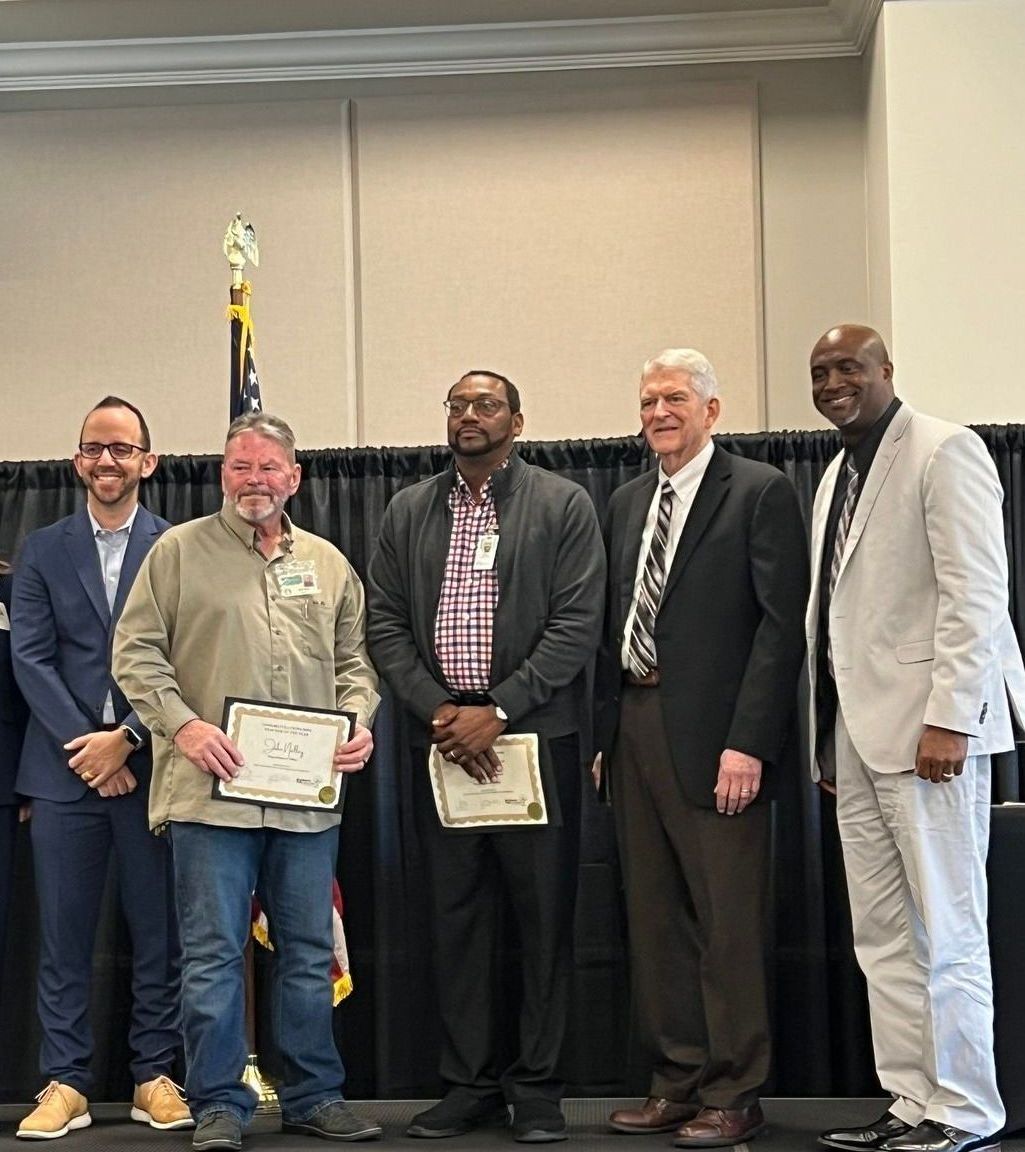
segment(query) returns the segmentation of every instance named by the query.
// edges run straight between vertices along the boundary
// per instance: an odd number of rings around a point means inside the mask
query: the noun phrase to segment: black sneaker
[[[192,1141],[192,1148],[198,1152],[210,1152],[217,1149],[237,1150],[241,1149],[242,1139],[242,1130],[240,1121],[230,1112],[221,1110],[206,1113],[200,1117],[195,1128]]]
[[[562,1141],[568,1138],[565,1119],[558,1104],[550,1100],[541,1098],[514,1102],[512,1130],[515,1141],[525,1143],[542,1143]]]
[[[423,1138],[443,1138],[461,1135],[483,1126],[505,1126],[508,1122],[508,1112],[502,1093],[490,1093],[482,1096],[476,1095],[464,1089],[454,1089],[443,1099],[431,1108],[414,1116],[406,1131],[406,1135]]]
[[[375,1122],[361,1118],[342,1100],[327,1103],[306,1120],[301,1122],[282,1121],[282,1132],[312,1136],[330,1140],[354,1142],[381,1138],[383,1132],[382,1127]]]

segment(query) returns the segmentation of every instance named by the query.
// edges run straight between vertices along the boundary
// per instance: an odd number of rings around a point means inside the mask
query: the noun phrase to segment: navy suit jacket
[[[152,768],[147,732],[110,674],[112,633],[144,556],[169,524],[140,506],[129,537],[112,613],[108,606],[91,522],[85,509],[27,536],[15,571],[12,622],[13,669],[30,712],[16,785],[19,794],[62,802],[78,800],[90,790],[68,766],[69,753],[62,746],[76,737],[102,728],[106,694],[112,694],[116,723],[127,723],[146,740],[143,749],[130,755],[128,763],[140,786],[147,786]]]
[[[11,632],[0,627],[0,806],[8,806],[18,802],[15,792],[14,785],[27,715],[23,700],[14,679],[11,658]],[[11,595],[12,579],[9,575],[0,575],[0,600],[9,614],[11,610]]]

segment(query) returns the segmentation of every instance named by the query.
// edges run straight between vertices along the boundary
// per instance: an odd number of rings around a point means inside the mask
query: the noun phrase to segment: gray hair
[[[226,445],[245,432],[251,432],[276,442],[283,447],[291,464],[295,464],[295,436],[291,428],[283,419],[262,411],[251,411],[241,415],[234,420],[229,427],[225,441]]]
[[[718,394],[718,383],[714,368],[708,359],[698,350],[687,348],[674,348],[664,350],[645,362],[642,371],[642,382],[648,374],[658,370],[684,371],[690,374],[696,391],[703,401],[707,401]]]

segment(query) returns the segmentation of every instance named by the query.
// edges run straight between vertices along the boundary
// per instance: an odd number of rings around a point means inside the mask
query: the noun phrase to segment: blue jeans
[[[278,1090],[284,1120],[302,1123],[327,1103],[342,1099],[343,1067],[333,1037],[331,980],[332,926],[331,890],[338,844],[338,826],[317,833],[172,822],[171,829],[178,915],[183,955],[182,980],[183,1029],[187,1072],[185,1086],[194,1118],[216,1111],[232,1112],[244,1125],[253,1115],[257,1098],[240,1080],[248,1056],[244,1028],[244,950],[250,929],[251,895],[255,890],[268,917],[275,952],[271,1019],[284,1070],[284,1082]]]

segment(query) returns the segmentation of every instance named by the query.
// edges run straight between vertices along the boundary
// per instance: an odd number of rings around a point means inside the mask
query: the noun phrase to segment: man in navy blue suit
[[[87,1096],[91,1088],[92,1036],[88,1012],[93,950],[109,857],[113,851],[121,902],[132,940],[133,1002],[129,1037],[135,1092],[131,1117],[161,1129],[191,1125],[188,1109],[169,1075],[179,1044],[179,979],[169,851],[164,840],[149,833],[147,809],[151,762],[148,734],[110,675],[111,636],[143,557],[168,525],[139,505],[139,483],[157,467],[146,423],[137,408],[116,397],[107,397],[87,414],[73,464],[87,492],[86,508],[27,537],[15,574],[11,631],[14,671],[30,712],[15,790],[32,802],[31,834],[40,920],[38,1008],[42,1034],[39,1063],[46,1082],[37,1107],[21,1124],[17,1136],[46,1140],[91,1124]]]
[[[13,789],[25,726],[25,707],[13,677],[10,644],[11,573],[7,565],[0,560],[0,973],[3,968],[16,828],[20,801]],[[4,991],[0,985],[0,1000]]]

